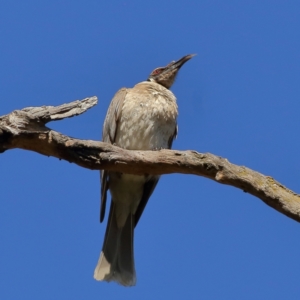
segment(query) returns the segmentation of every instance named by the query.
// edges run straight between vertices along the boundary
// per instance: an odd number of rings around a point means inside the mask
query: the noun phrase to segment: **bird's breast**
[[[117,133],[115,142],[120,147],[133,150],[151,150],[163,148],[168,148],[170,138],[173,136],[176,129],[176,121],[178,113],[176,99],[173,93],[159,84],[148,82],[143,82],[130,89],[129,89],[123,104],[121,115],[118,125]]]

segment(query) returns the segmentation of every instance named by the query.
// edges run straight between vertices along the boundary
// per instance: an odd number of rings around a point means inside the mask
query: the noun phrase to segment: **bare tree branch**
[[[162,150],[158,151],[130,151],[106,143],[87,140],[74,139],[52,130],[44,125],[48,122],[78,115],[97,104],[97,97],[92,97],[59,106],[30,107],[14,111],[7,115],[0,117],[0,153],[10,149],[17,148],[34,151],[44,155],[56,157],[76,164],[82,167],[94,170],[102,169],[134,174],[168,174],[173,173],[192,174],[206,177],[223,184],[231,185],[257,197],[270,206],[289,217],[300,222],[300,196],[287,188],[269,176],[265,176],[246,167],[232,164],[226,159],[208,153],[204,154],[193,151]]]

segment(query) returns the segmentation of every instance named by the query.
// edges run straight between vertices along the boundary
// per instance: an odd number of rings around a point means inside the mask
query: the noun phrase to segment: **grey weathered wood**
[[[287,216],[300,222],[300,196],[287,188],[269,176],[265,176],[246,167],[232,164],[228,160],[209,153],[204,154],[193,151],[164,150],[156,151],[130,151],[102,142],[75,139],[56,132],[45,126],[47,122],[77,115],[97,104],[97,97],[91,97],[80,101],[76,101],[56,107],[49,106],[25,108],[0,117],[0,152],[16,148],[34,151],[44,155],[56,157],[76,164],[82,167],[94,170],[107,170],[135,174],[168,174],[173,173],[192,174],[206,177],[220,183],[230,185],[261,199],[265,203]]]

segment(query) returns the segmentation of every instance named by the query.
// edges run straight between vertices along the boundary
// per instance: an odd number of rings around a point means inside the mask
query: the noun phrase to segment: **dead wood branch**
[[[7,115],[0,117],[0,153],[10,149],[18,148],[37,152],[44,155],[56,157],[76,164],[82,167],[94,170],[102,169],[134,174],[168,174],[173,173],[192,174],[206,177],[223,184],[231,185],[257,197],[278,211],[299,222],[300,218],[300,196],[285,187],[269,176],[265,176],[246,167],[232,164],[226,159],[208,153],[204,154],[193,151],[162,150],[158,151],[130,151],[105,143],[87,140],[74,139],[52,130],[44,125],[48,122],[78,115],[97,104],[97,97],[92,97],[59,106],[30,107],[14,111]]]

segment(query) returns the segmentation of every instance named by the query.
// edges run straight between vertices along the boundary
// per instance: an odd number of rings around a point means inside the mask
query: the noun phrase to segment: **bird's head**
[[[179,70],[183,65],[186,62],[192,58],[196,54],[191,54],[183,57],[177,61],[173,61],[166,66],[164,67],[160,67],[153,70],[149,76],[148,81],[155,82],[162,85],[163,86],[168,89],[171,87],[175,80],[177,74]]]

